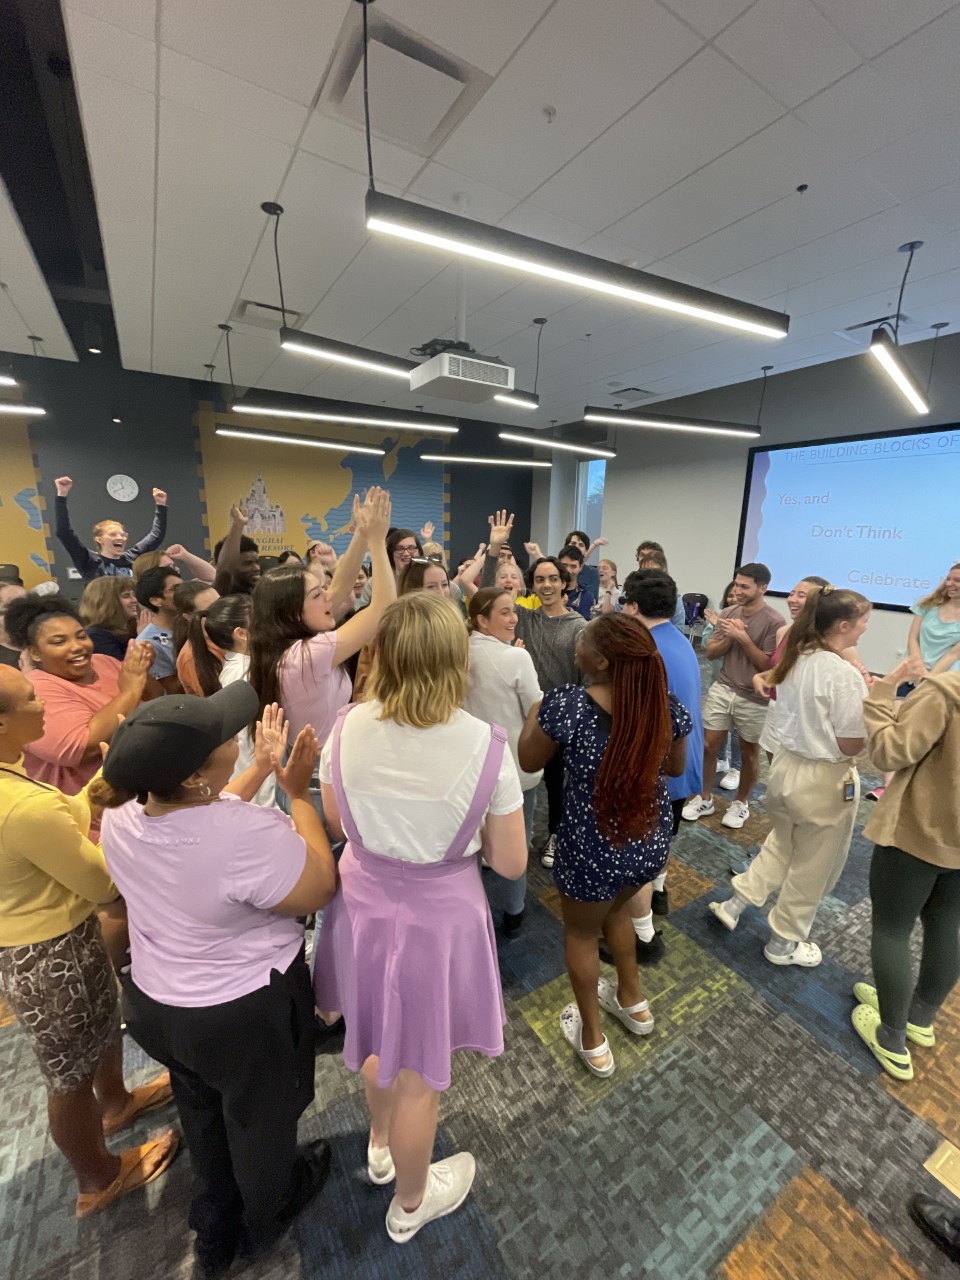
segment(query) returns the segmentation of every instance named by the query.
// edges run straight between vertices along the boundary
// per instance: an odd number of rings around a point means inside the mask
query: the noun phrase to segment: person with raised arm
[[[240,504],[235,504],[231,509],[231,526],[227,536],[216,543],[213,554],[216,571],[214,586],[221,597],[232,594],[252,592],[261,576],[258,543],[242,533],[249,519]]]
[[[64,547],[84,581],[107,575],[132,576],[132,565],[139,555],[157,549],[165,537],[167,518],[167,494],[163,489],[153,488],[152,493],[156,505],[153,523],[150,532],[132,546],[127,547],[128,535],[120,521],[106,519],[98,522],[92,529],[97,551],[92,551],[83,544],[70,524],[67,500],[74,484],[70,477],[64,476],[56,479],[55,520],[55,535]]]

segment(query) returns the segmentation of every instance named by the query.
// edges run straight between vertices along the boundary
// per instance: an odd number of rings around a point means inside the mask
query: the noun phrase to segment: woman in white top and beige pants
[[[517,765],[523,796],[523,813],[528,850],[531,840],[536,788],[542,777],[542,771],[527,773],[520,768],[517,756],[517,745],[527,714],[543,697],[531,656],[522,648],[513,647],[517,621],[516,605],[512,594],[497,587],[486,587],[476,592],[470,600],[468,625],[471,633],[469,648],[468,687],[463,709],[477,718],[506,729],[509,751]],[[504,912],[503,933],[507,938],[519,935],[524,915],[527,877],[525,873],[517,879],[497,878],[503,889]]]
[[[727,901],[709,903],[710,910],[727,929],[735,929],[746,906],[763,907],[772,893],[780,893],[767,918],[773,933],[763,952],[771,964],[814,966],[822,961],[821,949],[807,940],[819,905],[838,880],[847,859],[860,795],[859,775],[852,761],[863,748],[866,735],[862,706],[867,690],[861,674],[840,656],[865,632],[871,605],[860,593],[828,587],[812,590],[790,631],[787,646],[769,681],[778,689],[766,732],[774,753],[767,786],[767,809],[773,827],[752,865],[732,880],[734,895]]]

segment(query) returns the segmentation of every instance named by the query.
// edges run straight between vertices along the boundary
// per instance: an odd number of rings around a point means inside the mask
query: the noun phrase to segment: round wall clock
[[[122,474],[116,474],[109,477],[106,483],[107,492],[114,499],[121,502],[129,502],[134,500],[140,491],[137,483],[132,477]]]

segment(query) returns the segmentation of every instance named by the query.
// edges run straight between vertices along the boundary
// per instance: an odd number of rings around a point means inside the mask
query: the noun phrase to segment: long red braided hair
[[[658,784],[662,766],[672,741],[672,725],[665,668],[650,631],[639,620],[614,614],[602,615],[591,624],[589,641],[607,661],[612,689],[612,727],[609,741],[595,780],[594,807],[599,831],[615,846],[648,837],[659,821]]]

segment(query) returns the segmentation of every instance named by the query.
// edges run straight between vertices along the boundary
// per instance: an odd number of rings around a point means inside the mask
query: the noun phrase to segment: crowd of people
[[[362,1076],[370,1118],[366,1173],[374,1185],[392,1185],[385,1230],[397,1244],[463,1204],[477,1171],[470,1152],[432,1161],[439,1109],[457,1051],[501,1055],[505,1020],[495,934],[522,947],[535,806],[543,795],[548,836],[540,857],[559,891],[571,1002],[558,1014],[561,1033],[586,1071],[603,1078],[617,1070],[603,1015],[642,1037],[656,1029],[639,970],[664,958],[671,843],[682,826],[715,814],[717,786],[732,793],[719,828],[743,829],[766,755],[768,835],[754,858],[739,861],[730,896],[707,904],[726,931],[772,898],[764,956],[773,966],[817,966],[816,913],[846,865],[861,792],[856,760],[865,749],[887,783],[870,822],[873,984],[856,983],[851,1025],[891,1077],[912,1079],[911,1046],[932,1046],[937,1012],[960,976],[960,563],[915,610],[907,658],[881,676],[869,673],[856,648],[870,621],[870,601],[811,574],[788,595],[789,622],[768,603],[769,568],[740,564],[700,644],[713,682],[702,698],[700,658],[687,632],[700,606],[679,592],[660,543],[642,542],[621,588],[613,560],[590,561],[607,542],[573,529],[554,556],[531,542],[514,554],[511,513],[495,511],[476,553],[452,569],[429,521],[418,531],[393,527],[390,494],[377,487],[354,499],[351,541],[340,556],[322,542],[263,562],[239,506],[209,562],[166,540],[167,494],[156,488],[153,529],[133,547],[117,521],[98,522],[90,550],[70,527],[68,476],[57,480],[56,532],[86,583],[79,603],[0,581],[0,990],[31,1042],[46,1086],[50,1133],[77,1177],[76,1216],[95,1213],[162,1174],[178,1150],[175,1130],[115,1153],[104,1143],[147,1110],[175,1102],[196,1185],[189,1219],[202,1274],[222,1274],[238,1253],[258,1257],[322,1189],[332,1159],[326,1141],[298,1149],[297,1121],[313,1098],[315,1038],[341,1027],[345,1067]],[[167,1071],[142,1088],[128,1091],[122,1076],[120,985],[127,1033]],[[919,979],[913,980],[908,939],[918,918],[925,928]]]

